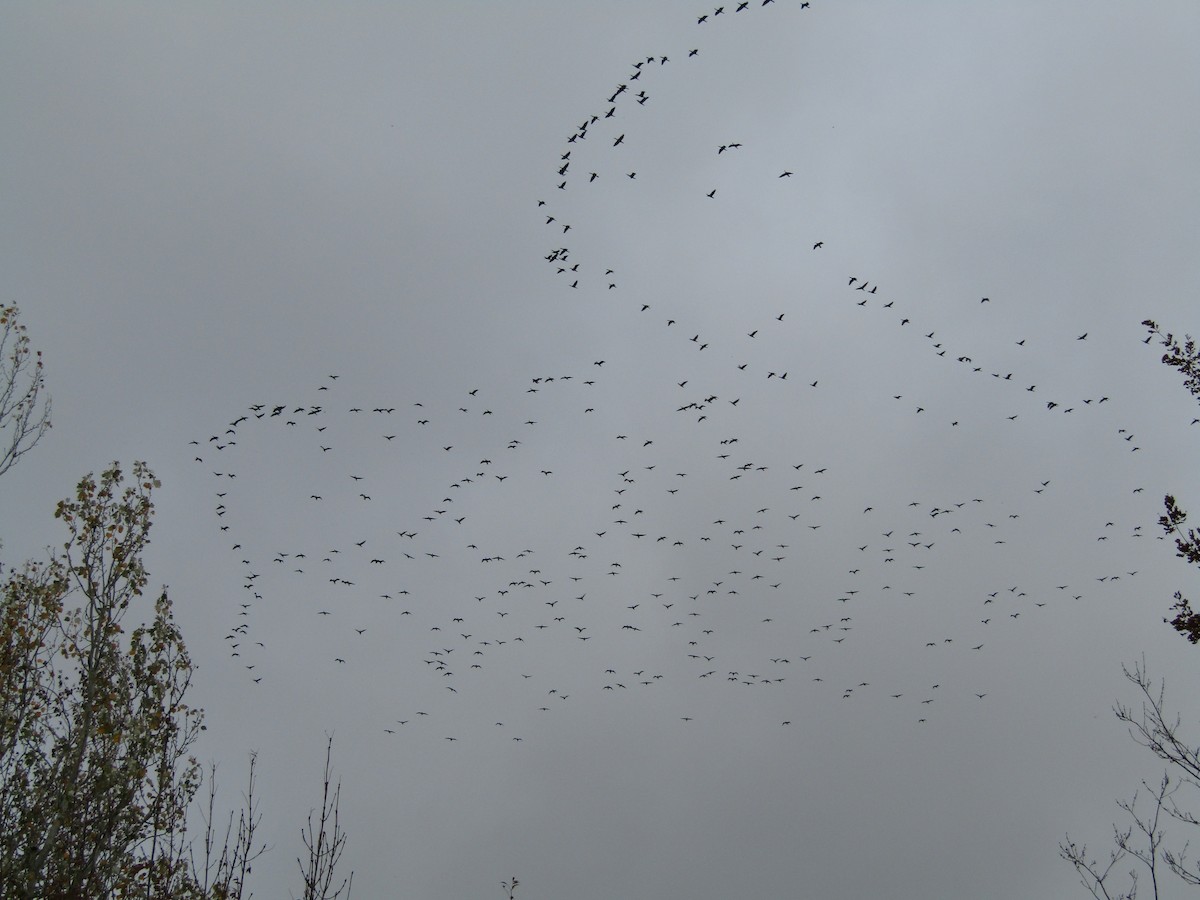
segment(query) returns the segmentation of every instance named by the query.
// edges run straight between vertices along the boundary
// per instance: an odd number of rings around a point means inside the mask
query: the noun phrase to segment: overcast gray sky
[[[4,266],[8,292],[45,357],[55,428],[0,485],[6,562],[61,542],[51,510],[84,472],[145,458],[163,481],[150,568],[170,589],[198,670],[194,699],[209,712],[201,757],[220,760],[224,802],[237,803],[247,751],[259,750],[268,855],[257,866],[259,897],[292,888],[298,829],[317,792],[325,733],[333,733],[357,897],[485,898],[515,873],[521,898],[1040,898],[1078,895],[1074,872],[1056,856],[1064,832],[1106,853],[1118,799],[1160,772],[1111,717],[1112,701],[1130,698],[1119,665],[1144,655],[1190,723],[1199,711],[1188,698],[1200,657],[1161,622],[1174,591],[1196,581],[1155,526],[1166,491],[1196,505],[1196,407],[1138,323],[1150,316],[1177,333],[1197,328],[1200,11],[1194,3],[917,3],[702,3],[10,4],[0,14]]]

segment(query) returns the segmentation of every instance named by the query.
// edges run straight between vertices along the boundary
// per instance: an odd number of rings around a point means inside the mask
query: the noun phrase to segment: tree
[[[1164,774],[1155,787],[1143,781],[1142,790],[1118,804],[1132,823],[1123,830],[1114,824],[1114,847],[1103,864],[1088,855],[1086,845],[1077,845],[1067,835],[1059,847],[1060,855],[1074,866],[1085,888],[1098,900],[1136,900],[1139,870],[1147,871],[1153,898],[1160,896],[1160,876],[1169,872],[1189,886],[1200,887],[1200,863],[1188,861],[1188,844],[1171,843],[1166,830],[1169,825],[1200,826],[1200,820],[1181,803],[1182,797],[1200,790],[1200,745],[1189,744],[1181,730],[1181,718],[1166,711],[1164,682],[1153,683],[1144,661],[1133,667],[1123,666],[1124,676],[1141,694],[1140,709],[1119,703],[1113,708],[1118,720],[1126,724],[1134,741],[1152,752],[1165,766]],[[1188,334],[1181,341],[1169,332],[1163,332],[1152,319],[1142,323],[1148,329],[1147,344],[1157,337],[1166,350],[1161,362],[1183,374],[1185,388],[1200,402],[1200,349]],[[1200,533],[1186,527],[1187,515],[1171,494],[1164,497],[1165,512],[1158,523],[1175,542],[1177,555],[1193,565],[1200,565]],[[1174,618],[1164,620],[1193,644],[1200,643],[1200,613],[1195,612],[1180,590],[1175,592]],[[1123,890],[1114,882],[1131,862]]]
[[[261,819],[254,794],[255,758],[252,754],[244,808],[236,819],[230,814],[222,836],[214,814],[215,766],[210,768],[208,806],[197,811],[205,823],[199,848],[188,834],[188,824],[204,775],[191,750],[203,728],[203,713],[184,702],[194,670],[164,587],[154,602],[151,620],[128,631],[125,625],[149,581],[143,560],[153,516],[152,492],[160,485],[144,462],[134,464],[128,477],[116,462],[98,477],[84,476],[73,497],[60,502],[55,513],[69,531],[62,552],[10,573],[0,589],[0,896],[7,898],[181,898],[185,900],[231,900],[242,897],[251,864],[266,848],[254,836]],[[335,900],[350,883],[330,891],[346,839],[339,822],[340,785],[330,794],[331,743],[327,746],[325,789],[321,813],[304,834],[318,877],[306,882],[304,900]]]
[[[1200,350],[1190,335],[1185,335],[1182,342],[1171,333],[1162,331],[1154,321],[1148,319],[1142,323],[1148,330],[1147,343],[1157,337],[1166,351],[1162,357],[1164,364],[1179,371],[1184,377],[1184,387],[1200,402]],[[1187,514],[1178,504],[1174,496],[1166,495],[1164,499],[1165,513],[1158,521],[1168,536],[1174,539],[1178,556],[1185,559],[1193,565],[1200,565],[1200,535],[1194,529],[1186,528]],[[1166,620],[1177,631],[1193,644],[1200,643],[1200,613],[1195,612],[1180,590],[1174,593],[1173,619]]]
[[[144,463],[134,464],[129,483],[116,463],[97,479],[90,474],[80,481],[74,498],[59,502],[56,513],[70,534],[62,552],[45,563],[29,563],[4,583],[0,623],[0,893],[9,897],[169,896],[186,881],[183,842],[186,811],[200,784],[200,766],[187,753],[202,728],[202,713],[183,702],[193,670],[165,589],[156,598],[152,621],[127,634],[122,622],[149,579],[142,560],[152,520],[152,492],[159,484]]]
[[[19,309],[14,305],[0,307],[0,476],[9,470],[19,458],[35,446],[50,425],[51,402],[45,388],[41,351],[31,351],[25,327],[19,322]]]
[[[1200,537],[1194,529],[1183,530],[1187,519],[1187,512],[1178,506],[1174,496],[1166,495],[1164,499],[1166,512],[1158,521],[1168,536],[1175,540],[1177,555],[1194,565],[1200,565]],[[1200,642],[1200,614],[1193,610],[1188,599],[1183,596],[1182,591],[1176,591],[1174,595],[1175,603],[1171,610],[1176,614],[1171,620],[1163,619],[1193,644]]]

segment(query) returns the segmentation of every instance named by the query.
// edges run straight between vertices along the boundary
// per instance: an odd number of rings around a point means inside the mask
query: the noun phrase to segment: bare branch
[[[250,753],[246,790],[242,794],[243,805],[237,816],[237,825],[234,829],[234,812],[230,812],[225,822],[224,833],[218,848],[214,813],[216,790],[216,763],[209,766],[209,784],[206,802],[199,812],[205,827],[202,840],[203,855],[198,861],[194,846],[189,846],[191,877],[199,889],[201,897],[223,900],[243,897],[252,863],[269,849],[265,843],[256,843],[255,833],[262,819],[255,792],[257,753]]]
[[[1096,900],[1136,900],[1137,890],[1137,876],[1135,870],[1129,870],[1130,887],[1124,892],[1109,892],[1108,881],[1118,863],[1127,853],[1122,849],[1111,851],[1109,861],[1103,868],[1093,859],[1088,856],[1086,845],[1076,845],[1068,835],[1059,846],[1060,856],[1074,865],[1083,885]],[[1121,833],[1117,832],[1117,838],[1121,838]]]
[[[0,476],[8,471],[20,457],[34,447],[51,425],[51,400],[45,389],[41,351],[31,352],[25,326],[19,322],[19,309],[14,305],[0,307]]]
[[[332,736],[328,736],[323,781],[321,812],[310,810],[307,827],[301,830],[301,837],[308,854],[307,861],[297,858],[304,885],[301,900],[337,900],[344,892],[348,900],[352,889],[353,871],[334,889],[336,870],[344,852],[347,837],[341,829],[339,814],[341,783],[333,785],[331,757],[332,751]]]
[[[1181,731],[1181,718],[1166,712],[1164,683],[1150,678],[1144,659],[1130,666],[1122,666],[1125,677],[1141,694],[1140,708],[1119,703],[1113,707],[1116,717],[1127,725],[1130,735],[1136,743],[1148,749],[1168,767],[1155,787],[1143,781],[1143,791],[1136,792],[1131,800],[1117,802],[1131,824],[1123,830],[1113,825],[1113,849],[1107,864],[1102,867],[1068,837],[1059,847],[1061,857],[1073,864],[1085,888],[1098,900],[1134,900],[1137,888],[1137,868],[1129,870],[1129,889],[1119,892],[1109,884],[1118,864],[1127,859],[1140,863],[1148,872],[1153,898],[1160,897],[1162,864],[1176,877],[1190,886],[1200,886],[1200,866],[1188,859],[1189,843],[1175,849],[1168,844],[1167,826],[1172,823],[1193,827],[1200,826],[1200,820],[1181,803],[1182,795],[1187,793],[1194,801],[1200,789],[1200,747],[1192,746]]]

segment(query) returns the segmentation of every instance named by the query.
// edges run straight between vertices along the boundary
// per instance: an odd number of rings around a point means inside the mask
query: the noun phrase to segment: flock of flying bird
[[[671,67],[700,64],[700,47],[674,60],[668,53],[640,58],[563,141],[537,212],[554,241],[541,255],[566,301],[594,303],[600,317],[623,316],[675,375],[652,383],[622,349],[508,384],[501,378],[424,395],[368,389],[333,371],[298,396],[253,403],[215,433],[193,441],[195,459],[215,482],[215,517],[244,587],[226,636],[230,658],[257,685],[278,669],[273,625],[286,615],[324,644],[334,673],[360,671],[385,647],[411,679],[378,724],[385,735],[420,732],[448,742],[479,735],[478,725],[518,743],[590,693],[595,703],[636,694],[667,700],[681,727],[703,715],[705,699],[718,692],[767,691],[777,725],[790,726],[819,698],[883,697],[919,724],[941,711],[985,701],[995,692],[962,674],[1049,608],[1085,601],[1091,592],[1137,576],[1110,547],[1154,536],[1134,522],[1108,519],[1078,525],[1081,540],[1102,545],[1097,572],[1052,580],[995,574],[1022,570],[1023,519],[1051,517],[1056,475],[1022,472],[989,493],[910,493],[901,479],[864,501],[864,478],[827,434],[781,437],[770,423],[780,406],[837,421],[819,397],[838,374],[815,370],[801,346],[803,304],[750,318],[740,330],[710,329],[686,301],[646,300],[618,271],[565,243],[586,230],[586,193],[639,187],[639,123],[654,110],[652,89]],[[1113,418],[1117,403],[1103,392],[1083,396],[1023,376],[1027,337],[1015,337],[1003,355],[939,327],[865,271],[843,272],[822,301],[893,332],[906,349],[979,401],[966,418],[895,377],[878,399],[895,404],[916,430],[1015,427],[1037,416],[1040,429],[1067,418],[1096,417],[1121,452],[1137,452],[1137,438]],[[705,151],[770,190],[789,190],[794,169],[757,162],[749,139],[735,138]],[[879,646],[904,656],[929,653],[924,682],[880,683]],[[705,29],[776,2],[718,7],[696,18]],[[237,479],[257,442],[269,448],[271,476]],[[724,201],[726,187],[696,184],[697,205]],[[1081,329],[1055,344],[1086,354],[1089,332]],[[828,252],[819,232],[804,237],[803,252],[817,259]],[[1004,301],[985,296],[964,300],[981,316]],[[923,608],[932,631],[905,628]],[[262,525],[267,510],[297,531]]]

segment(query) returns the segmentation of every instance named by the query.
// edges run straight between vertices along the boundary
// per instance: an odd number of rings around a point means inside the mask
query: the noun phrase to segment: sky
[[[196,668],[193,696],[209,725],[196,754],[219,763],[219,801],[237,806],[249,751],[257,751],[267,853],[254,867],[258,897],[297,891],[298,830],[318,798],[325,737],[332,734],[356,897],[487,898],[515,874],[519,897],[1041,898],[1083,895],[1057,846],[1067,833],[1105,857],[1119,800],[1162,771],[1113,718],[1112,703],[1134,699],[1120,666],[1144,660],[1190,726],[1196,652],[1163,624],[1174,592],[1196,582],[1156,524],[1166,492],[1196,505],[1198,409],[1140,323],[1195,331],[1200,198],[1200,11],[1194,4],[869,2],[563,3],[11,4],[0,10],[1,252],[8,291],[44,360],[55,426],[0,484],[4,562],[14,564],[64,540],[51,511],[84,473],[142,458],[160,477],[150,579],[168,586]]]

